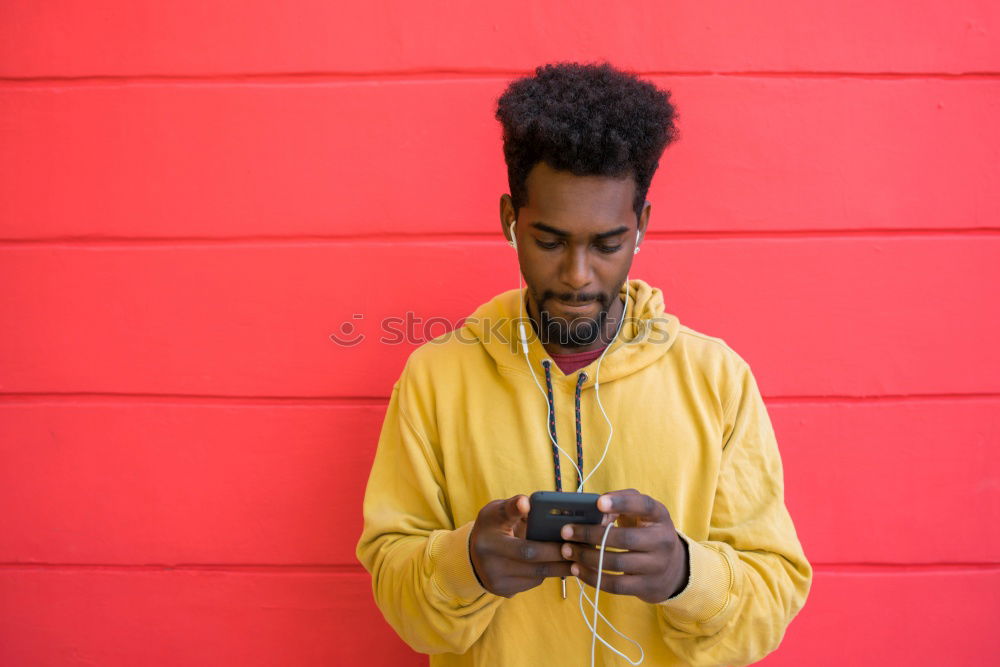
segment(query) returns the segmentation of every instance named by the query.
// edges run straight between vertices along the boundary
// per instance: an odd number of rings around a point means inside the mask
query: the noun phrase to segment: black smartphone
[[[572,492],[538,491],[530,495],[530,509],[527,521],[526,538],[530,540],[547,541],[564,541],[559,532],[564,524],[601,524],[604,516],[595,503],[601,494]]]

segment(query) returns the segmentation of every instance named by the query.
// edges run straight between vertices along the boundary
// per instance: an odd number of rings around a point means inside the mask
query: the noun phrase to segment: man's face
[[[530,313],[539,327],[539,334],[548,349],[555,352],[585,351],[606,346],[614,335],[623,305],[617,296],[630,268],[638,229],[644,232],[649,213],[648,203],[637,220],[633,205],[635,182],[632,177],[577,176],[565,171],[556,171],[543,162],[532,168],[526,182],[528,201],[518,212],[515,230],[521,270],[527,284]],[[505,229],[515,217],[510,197],[505,194],[501,201],[501,218]]]

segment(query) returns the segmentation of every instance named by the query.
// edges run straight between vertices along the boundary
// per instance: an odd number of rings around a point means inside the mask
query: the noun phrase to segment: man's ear
[[[638,228],[636,245],[637,249],[645,236],[651,212],[651,203],[647,200],[644,204],[638,219]]]
[[[511,196],[508,194],[503,194],[500,198],[500,219],[502,232],[508,244],[512,243],[516,243],[511,225],[515,220],[514,208]]]

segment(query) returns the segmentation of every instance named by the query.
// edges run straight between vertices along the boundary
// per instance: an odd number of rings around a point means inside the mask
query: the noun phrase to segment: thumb
[[[519,522],[526,518],[530,507],[528,497],[522,494],[510,498],[501,503],[499,509],[499,527],[504,530],[512,531]]]

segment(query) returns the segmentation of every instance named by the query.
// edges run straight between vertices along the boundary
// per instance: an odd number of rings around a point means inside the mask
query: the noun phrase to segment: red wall
[[[632,274],[664,288],[669,309],[694,328],[724,338],[752,364],[767,399],[785,460],[788,503],[816,572],[812,596],[769,665],[984,664],[1000,650],[1000,396],[1000,80],[1000,10],[990,1],[675,3],[537,2],[465,3],[435,13],[403,0],[351,4],[304,3],[106,2],[8,0],[0,12],[0,546],[0,662],[4,665],[422,665],[381,620],[352,550],[360,529],[360,501],[388,392],[412,347],[377,344],[379,318],[407,312],[456,320],[499,291],[515,287],[515,265],[498,232],[497,197],[507,188],[492,103],[508,81],[545,61],[611,59],[673,89],[683,132],[653,182],[651,229]],[[347,320],[370,338],[354,348],[336,347],[327,337]]]

